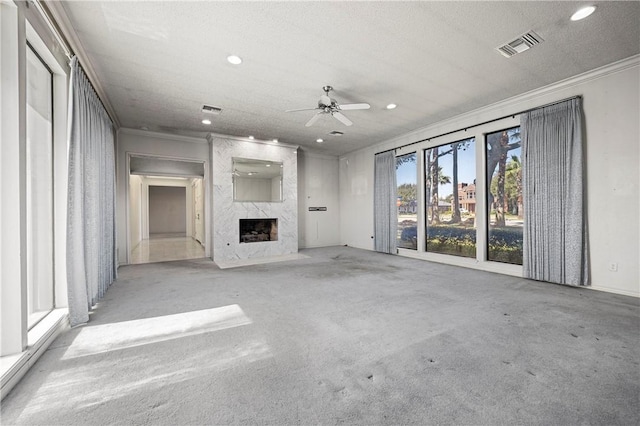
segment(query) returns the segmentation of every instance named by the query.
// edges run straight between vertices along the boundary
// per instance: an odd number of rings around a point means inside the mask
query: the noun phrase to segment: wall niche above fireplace
[[[244,243],[265,242],[278,240],[278,227],[276,218],[268,218],[264,219],[239,219],[239,242]]]

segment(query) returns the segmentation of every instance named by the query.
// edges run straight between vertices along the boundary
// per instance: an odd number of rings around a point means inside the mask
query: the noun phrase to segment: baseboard
[[[65,330],[69,328],[68,309],[55,309],[36,326],[29,333],[29,339],[28,347],[22,353],[11,356],[2,357],[2,375],[0,381],[0,400],[4,399],[27,372],[45,352],[54,340]]]
[[[611,293],[640,298],[640,293],[629,291],[622,290],[608,287],[596,286],[591,286],[587,288],[589,288],[593,290],[601,291]]]

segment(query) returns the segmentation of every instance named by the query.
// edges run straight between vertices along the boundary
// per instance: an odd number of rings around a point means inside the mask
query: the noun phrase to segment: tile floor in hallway
[[[138,264],[201,258],[205,258],[205,251],[203,246],[197,241],[191,237],[158,235],[160,236],[153,236],[149,239],[142,240],[132,252],[131,257],[131,264]]]

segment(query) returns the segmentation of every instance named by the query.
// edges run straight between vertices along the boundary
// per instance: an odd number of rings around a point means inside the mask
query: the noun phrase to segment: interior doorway
[[[133,264],[202,258],[206,257],[205,187],[203,176],[194,175],[193,162],[187,162],[185,175],[181,176],[175,166],[180,161],[172,160],[170,165],[161,159],[154,161],[145,156],[144,161],[136,161],[131,157],[130,165],[128,206],[129,210],[129,263]],[[199,162],[200,170],[204,170],[203,164]]]

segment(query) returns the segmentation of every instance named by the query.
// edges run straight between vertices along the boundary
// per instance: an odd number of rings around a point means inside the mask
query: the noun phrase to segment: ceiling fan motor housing
[[[327,95],[322,95],[319,100],[318,103],[318,107],[320,108],[324,108],[328,107],[332,108],[336,106],[336,100],[331,98]]]

